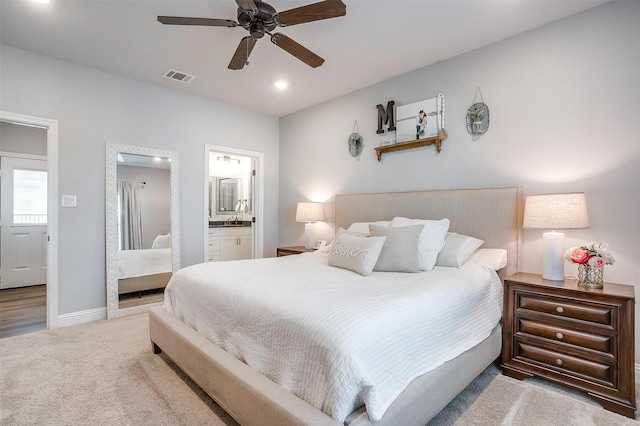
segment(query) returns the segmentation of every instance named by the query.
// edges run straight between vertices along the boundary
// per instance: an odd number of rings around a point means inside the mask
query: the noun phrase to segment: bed
[[[157,248],[153,249],[123,250],[118,251],[118,294],[124,294],[138,292],[166,287],[172,274],[172,267],[171,248]]]
[[[155,354],[163,351],[232,416],[243,425],[327,424],[376,425],[396,424],[411,425],[423,425],[436,414],[494,360],[499,356],[501,347],[501,330],[499,322],[491,327],[479,341],[423,374],[414,374],[408,385],[402,385],[398,396],[392,392],[381,399],[392,400],[385,406],[370,409],[371,413],[361,407],[347,414],[348,408],[329,404],[332,408],[328,409],[307,396],[298,397],[250,367],[222,349],[193,328],[203,329],[193,317],[180,315],[186,323],[174,316],[181,303],[171,296],[171,283],[166,300],[169,306],[153,308],[150,312],[150,336]],[[338,195],[335,199],[335,226],[347,228],[351,223],[387,220],[399,216],[419,218],[450,218],[449,231],[484,239],[486,247],[507,249],[508,265],[500,271],[501,278],[517,269],[521,243],[522,195],[519,187],[497,188],[372,194]],[[305,263],[304,268],[314,272],[318,268],[325,268],[318,254],[301,255],[297,263]],[[259,259],[254,262],[262,267],[266,275],[279,273],[276,267],[269,266],[270,259]],[[206,271],[198,271],[204,266],[196,265],[192,270],[205,275]],[[494,306],[494,321],[499,320],[499,313]],[[360,389],[355,392],[366,399],[367,394]],[[247,357],[253,366],[256,361],[241,353],[240,358]],[[279,285],[290,286],[284,277]],[[295,377],[293,383],[305,382]],[[184,308],[187,313],[198,309]],[[318,326],[321,336],[324,331],[323,327]],[[397,348],[392,341],[389,348]],[[310,290],[315,285],[309,280]],[[214,335],[213,340],[221,340]],[[258,309],[256,304],[251,311]]]

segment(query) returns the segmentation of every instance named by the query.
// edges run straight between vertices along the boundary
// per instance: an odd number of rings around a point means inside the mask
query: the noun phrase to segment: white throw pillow
[[[435,264],[438,254],[441,250],[450,224],[449,219],[433,220],[412,219],[401,217],[397,217],[392,220],[391,225],[392,228],[416,225],[423,225],[424,227],[419,238],[420,270],[432,270]]]
[[[169,232],[167,235],[159,235],[155,238],[153,243],[152,245],[152,249],[156,249],[171,248],[171,236]]]
[[[362,235],[369,235],[369,225],[375,225],[389,227],[392,223],[389,221],[378,221],[374,222],[356,222],[351,224],[347,230],[348,232],[352,233],[356,233]]]
[[[484,242],[483,240],[457,233],[447,233],[444,245],[437,258],[436,262],[436,266],[458,267],[462,266],[469,258]]]
[[[372,271],[377,261],[385,241],[387,237],[366,237],[351,235],[348,233],[340,233],[334,242],[328,261],[328,265],[350,270],[365,276],[369,275]]]
[[[497,271],[503,268],[507,265],[507,251],[503,249],[497,249],[481,248],[476,251],[470,258],[466,263],[473,263],[485,265]]]
[[[371,224],[370,226],[370,237],[387,236],[373,271],[404,272],[420,272],[418,242],[419,244],[419,238],[424,226],[420,225],[393,228]]]

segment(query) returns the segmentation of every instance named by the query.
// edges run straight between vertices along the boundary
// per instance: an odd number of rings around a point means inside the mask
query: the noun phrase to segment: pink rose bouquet
[[[582,265],[586,264],[593,267],[601,267],[605,265],[611,265],[614,263],[614,259],[609,250],[608,244],[604,243],[598,243],[590,242],[589,244],[579,247],[572,247],[565,252],[564,258],[571,262]]]

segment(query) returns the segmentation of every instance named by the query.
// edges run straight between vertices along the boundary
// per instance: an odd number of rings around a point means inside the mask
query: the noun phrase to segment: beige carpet
[[[134,316],[0,339],[0,424],[5,425],[236,425],[232,420],[164,355],[153,355],[149,343],[147,314]],[[434,419],[428,425],[636,425],[640,423],[605,410],[586,396],[536,380],[519,381],[500,375],[497,367],[491,366]]]

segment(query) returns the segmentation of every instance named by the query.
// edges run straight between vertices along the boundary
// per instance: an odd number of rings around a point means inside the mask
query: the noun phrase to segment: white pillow
[[[383,246],[379,257],[374,267],[374,271],[402,272],[420,272],[418,242],[419,244],[419,238],[424,226],[420,225],[393,228],[370,224],[370,237],[387,236]]]
[[[332,242],[325,245],[319,248],[318,249],[317,251],[321,253],[330,254],[332,249],[333,244],[333,240]]]
[[[481,248],[476,251],[470,258],[466,263],[473,263],[485,265],[497,271],[503,268],[507,265],[507,251],[503,249],[497,249]]]
[[[355,233],[363,235],[369,235],[370,230],[369,229],[369,225],[373,224],[374,225],[389,227],[392,223],[389,221],[377,221],[375,222],[356,222],[351,224],[347,230],[347,231],[351,233]]]
[[[442,249],[448,228],[450,223],[448,219],[434,220],[410,219],[402,217],[397,217],[392,220],[391,224],[391,228],[415,225],[424,225],[423,229],[420,235],[418,249],[419,247],[420,258],[419,262],[421,270],[432,270],[435,264],[438,254]]]
[[[160,235],[156,236],[152,245],[152,249],[156,249],[171,248],[171,236],[169,232],[167,235]]]
[[[351,235],[348,233],[340,233],[334,242],[328,261],[328,265],[350,270],[365,276],[369,275],[372,271],[377,261],[385,241],[387,237],[366,237]]]
[[[485,241],[461,234],[453,233],[447,233],[444,245],[437,258],[436,262],[436,266],[458,267],[462,266],[469,258]]]

